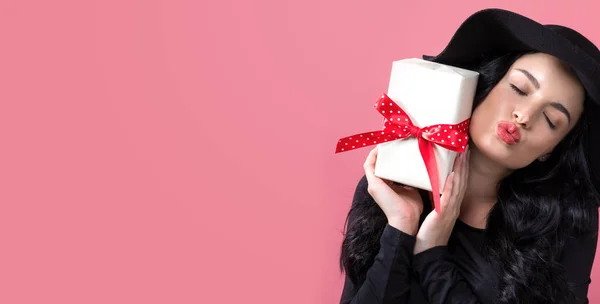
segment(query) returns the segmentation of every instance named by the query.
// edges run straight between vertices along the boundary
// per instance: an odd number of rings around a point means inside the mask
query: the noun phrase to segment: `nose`
[[[526,111],[520,110],[514,110],[512,114],[514,122],[520,125],[524,128],[526,128],[529,126],[530,116]]]

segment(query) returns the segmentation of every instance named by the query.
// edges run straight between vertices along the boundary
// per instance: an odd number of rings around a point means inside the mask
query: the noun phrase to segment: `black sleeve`
[[[448,250],[448,246],[437,246],[416,254],[413,260],[414,270],[425,293],[428,299],[429,303],[464,303],[475,304],[480,302],[470,285],[458,270]]]
[[[410,285],[411,265],[416,237],[405,233],[386,223],[379,239],[380,247],[372,263],[368,268],[364,280],[355,284],[346,276],[340,303],[345,304],[350,303],[354,304],[365,303],[373,304],[382,303],[392,303],[399,304],[408,303],[410,292]],[[353,199],[353,207],[357,204],[366,204],[371,207],[364,209],[356,208],[362,212],[380,211],[373,209],[378,207],[368,192],[367,188],[368,182],[364,175],[356,187]],[[355,229],[363,227],[352,225],[361,225],[357,215],[354,211],[349,213],[348,226]]]
[[[359,286],[355,286],[347,276],[346,277],[340,303],[343,304],[362,304],[393,303],[398,304],[407,303],[410,295],[410,285],[411,262],[416,238],[397,229],[387,224],[380,239],[381,247],[372,265],[367,272],[365,281]]]
[[[568,239],[565,243],[563,252],[560,260],[561,264],[565,267],[567,279],[574,292],[574,298],[569,299],[568,303],[590,303],[587,296],[589,284],[592,282],[590,277],[595,256],[598,238],[598,217],[596,213],[593,217],[594,230],[577,238]]]

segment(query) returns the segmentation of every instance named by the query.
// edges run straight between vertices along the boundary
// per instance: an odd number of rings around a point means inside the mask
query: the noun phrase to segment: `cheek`
[[[500,88],[494,88],[490,93],[484,100],[476,109],[477,115],[482,117],[500,117],[500,119],[509,119],[512,112],[518,100],[514,93],[505,91]]]
[[[513,169],[518,169],[527,166],[533,162],[541,156],[554,148],[557,142],[556,138],[551,138],[547,136],[541,136],[538,138],[534,138],[535,134],[531,134],[531,138],[528,138],[527,142],[520,146],[516,149],[507,155],[506,160],[507,165]]]
[[[505,96],[494,91],[492,91],[488,96],[472,113],[470,127],[470,134],[474,141],[484,136],[494,135],[496,126],[500,120],[509,120],[511,116],[510,105]]]
[[[502,120],[511,121],[512,113],[516,105],[519,101],[519,97],[513,91],[502,86],[495,86],[482,102],[474,111],[471,118],[471,124],[474,128],[474,135],[477,135],[478,131],[489,132],[490,128],[495,132],[495,126]]]
[[[540,155],[545,148],[548,142],[543,140],[534,140],[526,144],[510,148],[500,141],[497,136],[496,131],[497,125],[499,121],[504,120],[510,121],[515,102],[514,97],[497,92],[489,95],[474,111],[472,115],[469,132],[471,141],[480,152],[485,155],[491,160],[507,168],[514,169],[521,168],[528,165]]]
[[[469,130],[471,143],[484,155],[491,160],[509,169],[517,169],[522,168],[530,164],[540,156],[553,148],[557,142],[557,138],[552,138],[544,134],[534,133],[528,134],[527,140],[515,146],[510,147],[500,141],[496,133],[496,124],[494,120],[478,119],[483,116],[476,116],[473,120]]]
[[[552,151],[560,141],[563,137],[552,134],[548,134],[551,132],[538,132],[529,134],[529,138],[525,144],[522,148],[522,153],[530,155],[534,159],[544,154]]]

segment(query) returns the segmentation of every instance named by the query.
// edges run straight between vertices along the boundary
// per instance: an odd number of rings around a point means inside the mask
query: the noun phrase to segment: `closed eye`
[[[527,94],[525,93],[517,87],[515,85],[511,84],[510,83],[510,87],[518,94],[522,96],[527,96]]]
[[[527,94],[514,85],[512,84],[510,84],[510,86],[515,92],[521,96],[527,96]],[[556,125],[552,123],[552,122],[545,113],[543,114],[548,124],[551,129],[556,129]]]
[[[545,113],[543,114],[545,118],[551,129],[556,129],[556,125],[554,125]]]

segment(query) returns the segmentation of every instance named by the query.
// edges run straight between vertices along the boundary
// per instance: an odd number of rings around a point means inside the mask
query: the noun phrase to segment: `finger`
[[[450,201],[449,203],[454,203],[454,202],[460,191],[462,185],[461,180],[463,170],[464,159],[464,155],[466,154],[462,153],[460,157],[457,167],[453,173],[452,182],[452,191],[449,197]]]
[[[467,167],[470,171],[470,161],[471,153],[471,149],[469,149],[468,156]]]
[[[461,181],[463,185],[463,188],[466,189],[466,187],[468,179],[469,174],[470,162],[471,149],[469,145],[467,145],[466,150],[466,151],[463,162],[464,162],[463,166],[462,173]]]
[[[407,185],[400,182],[392,181],[391,182],[392,184],[396,186],[402,187],[408,189],[412,189],[413,187]]]
[[[381,180],[387,185],[391,188],[393,189],[394,188],[401,187],[397,185],[396,186],[395,182],[387,179],[381,178],[379,178],[375,176],[375,178],[377,178]]]
[[[454,185],[455,172],[451,172],[448,176],[446,180],[440,201],[441,204],[441,208],[445,209],[451,199],[453,191]]]
[[[375,147],[375,148],[371,150],[367,157],[363,166],[365,172],[365,176],[370,184],[374,177],[374,175],[375,165],[377,157],[378,151],[378,146]]]
[[[452,190],[447,196],[448,198],[456,196],[455,195],[455,193],[458,187],[454,187],[454,183],[460,185],[457,183],[457,179],[459,179],[462,170],[461,169],[463,163],[464,153],[460,153],[455,159],[455,161],[453,165],[453,169],[451,173],[453,176],[452,180],[451,178],[453,188],[452,186],[450,189]]]
[[[396,187],[392,189],[397,193],[401,195],[407,195],[418,194],[419,192],[419,190],[417,188],[409,186],[396,186]]]
[[[417,189],[411,186],[406,185],[402,185],[403,188],[407,190],[412,190],[410,191],[415,190]]]
[[[466,187],[468,183],[468,179],[470,171],[470,160],[471,150],[468,145],[467,147],[467,151],[465,156],[463,172],[462,173],[463,175],[461,179],[463,184],[463,189],[466,189]]]
[[[455,162],[455,169],[454,169],[457,174],[457,176],[456,180],[460,182],[465,179],[464,178],[466,169],[466,167],[468,164],[468,159],[467,159],[469,152],[469,147],[467,146],[464,152],[459,155],[457,162]]]
[[[378,149],[376,147],[370,151],[364,163],[364,167],[366,171],[371,172],[375,169],[374,168],[376,161]]]
[[[402,183],[401,183],[394,181],[390,181],[390,184],[389,182],[390,187],[398,189],[404,189],[410,187],[408,186],[407,186]]]
[[[460,171],[459,180],[460,185],[458,191],[458,192],[462,192],[465,188],[466,184],[466,179],[468,175],[468,171],[469,159],[470,150],[468,146],[466,147],[464,154],[463,152],[462,158]]]
[[[459,153],[456,157],[454,162],[452,172],[457,171],[460,166],[462,157],[464,155],[464,151],[463,153]]]

